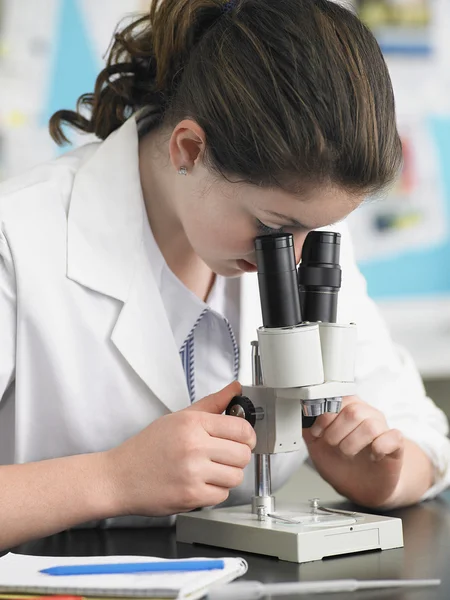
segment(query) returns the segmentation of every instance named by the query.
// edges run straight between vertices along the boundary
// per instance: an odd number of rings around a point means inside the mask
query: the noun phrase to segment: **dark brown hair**
[[[330,0],[154,0],[149,13],[137,19],[115,35],[106,67],[98,76],[94,92],[80,97],[76,111],[59,110],[50,120],[50,134],[60,144],[67,141],[62,128],[65,123],[104,139],[140,108],[146,133],[159,125],[172,125],[189,116],[204,129],[207,141],[207,160],[211,169],[226,176],[231,175],[259,185],[288,187],[293,183],[307,180],[313,182],[327,181],[357,192],[373,192],[382,189],[394,179],[401,164],[401,145],[396,127],[394,99],[389,74],[378,45],[372,34],[353,13]]]

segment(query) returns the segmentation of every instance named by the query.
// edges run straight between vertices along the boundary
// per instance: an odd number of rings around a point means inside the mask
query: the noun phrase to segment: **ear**
[[[201,161],[205,151],[206,139],[204,130],[194,121],[189,119],[185,119],[176,125],[172,133],[169,143],[169,151],[171,163],[177,171],[182,167],[186,168],[188,172],[192,170],[195,165]]]

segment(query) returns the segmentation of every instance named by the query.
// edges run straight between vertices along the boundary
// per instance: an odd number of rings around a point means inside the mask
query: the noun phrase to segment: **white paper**
[[[222,558],[225,562],[225,568],[207,571],[126,574],[53,576],[39,572],[40,570],[60,565],[108,564],[161,561],[165,559],[154,557],[130,556],[49,557],[21,555],[10,553],[0,559],[0,593],[10,593],[75,594],[112,597],[183,598],[187,596],[193,600],[205,594],[205,590],[215,585],[227,583],[246,572],[247,564],[242,558]],[[207,560],[209,559],[194,558],[186,560]]]

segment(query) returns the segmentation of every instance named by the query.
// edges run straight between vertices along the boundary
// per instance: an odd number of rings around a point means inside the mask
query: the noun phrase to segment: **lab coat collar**
[[[130,118],[121,128],[109,136],[80,167],[75,176],[68,216],[68,244],[67,277],[88,288],[121,301],[123,305],[111,335],[111,340],[133,369],[161,402],[172,412],[189,406],[189,398],[184,371],[152,269],[152,265],[144,244],[146,217],[138,163],[138,135],[135,118]]]
[[[68,277],[96,291],[124,301],[128,297],[138,246],[142,238],[144,211],[138,161],[138,137],[135,119],[131,117],[121,128],[117,130],[98,146],[97,151],[79,168],[74,180],[68,218]]]

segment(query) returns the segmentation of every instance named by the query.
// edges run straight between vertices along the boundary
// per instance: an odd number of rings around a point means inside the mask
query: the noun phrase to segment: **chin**
[[[225,264],[221,263],[223,264],[208,265],[215,274],[225,277],[230,278],[234,278],[239,277],[243,275],[243,271],[238,268],[236,264]]]
[[[215,270],[216,274],[229,278],[234,278],[242,276],[244,272],[236,267],[222,267],[222,268]]]
[[[245,274],[244,272],[238,269],[234,269],[230,274],[226,275],[226,277],[231,278],[236,278],[240,277]]]

